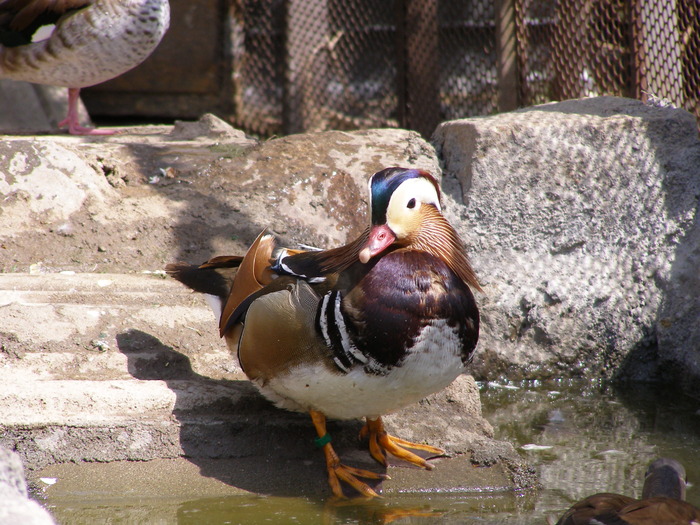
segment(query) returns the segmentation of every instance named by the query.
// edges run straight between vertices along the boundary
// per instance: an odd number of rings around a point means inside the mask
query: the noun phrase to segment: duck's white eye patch
[[[433,205],[440,212],[439,198],[436,187],[426,177],[415,177],[404,181],[392,192],[386,211],[386,224],[399,240],[408,236],[418,225],[416,213],[424,205]]]

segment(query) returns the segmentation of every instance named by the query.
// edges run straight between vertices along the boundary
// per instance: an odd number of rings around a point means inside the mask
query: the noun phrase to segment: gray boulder
[[[28,498],[22,462],[17,454],[0,446],[0,525],[50,525],[55,523],[49,512],[36,502]]]
[[[697,325],[700,309],[700,236],[697,211],[700,194],[700,146],[695,119],[684,110],[647,106],[637,100],[603,97],[539,106],[486,118],[473,118],[442,123],[432,139],[444,166],[446,191],[467,206],[454,211],[462,220],[463,234],[471,246],[472,259],[487,294],[481,297],[483,333],[474,366],[476,376],[522,378],[603,375],[645,380],[672,379],[680,373],[687,383],[699,376],[700,332]]]

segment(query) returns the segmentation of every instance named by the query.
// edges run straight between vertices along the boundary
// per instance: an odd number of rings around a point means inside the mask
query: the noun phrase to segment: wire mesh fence
[[[673,104],[700,116],[700,0],[420,0],[235,0],[232,36],[235,124],[252,133],[268,135],[330,129],[357,129],[373,127],[405,127],[429,136],[440,121],[487,114],[550,101],[598,95],[616,95]]]

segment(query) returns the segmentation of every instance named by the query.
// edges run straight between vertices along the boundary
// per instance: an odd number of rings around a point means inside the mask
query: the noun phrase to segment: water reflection
[[[192,525],[204,523],[229,524],[286,524],[290,523],[332,525],[383,525],[394,523],[424,525],[503,523],[497,516],[523,515],[525,508],[532,509],[532,502],[520,495],[514,496],[518,501],[514,504],[512,493],[506,498],[472,494],[426,494],[422,495],[404,494],[378,500],[333,500],[324,502],[301,498],[257,497],[240,497],[196,500],[181,504],[177,513],[177,524],[182,525]]]
[[[373,524],[377,523],[535,525],[559,516],[574,502],[597,492],[615,492],[639,498],[647,463],[658,456],[674,457],[685,465],[689,481],[696,483],[687,490],[687,501],[700,507],[700,405],[697,401],[655,385],[613,386],[603,382],[554,381],[550,382],[526,382],[508,385],[480,384],[484,416],[494,425],[497,439],[510,440],[541,475],[542,491],[524,493],[388,494],[382,500],[341,502],[313,500],[308,498],[254,495],[179,501],[74,501],[70,503],[48,503],[60,524],[100,523],[225,524]]]
[[[333,525],[341,523],[356,523],[384,525],[400,520],[421,518],[426,519],[432,519],[439,518],[445,515],[445,511],[435,510],[429,504],[416,502],[414,506],[408,505],[389,504],[375,499],[362,501],[358,500],[351,501],[335,500],[328,501],[323,507],[323,525]]]
[[[374,500],[331,500],[324,503],[303,498],[242,497],[197,500],[184,503],[178,508],[177,523],[181,525],[192,525],[204,523],[238,524],[261,523],[279,524],[298,523],[318,523],[324,525],[329,525],[359,523],[371,525],[385,525],[400,520],[405,524],[407,519],[416,519],[427,520],[442,517],[446,511],[435,510],[427,503],[418,501],[405,505]]]
[[[697,454],[700,443],[700,418],[698,402],[678,392],[652,384],[614,385],[609,383],[568,380],[545,382],[526,382],[515,384],[516,389],[504,388],[500,385],[481,384],[485,416],[497,430],[496,438],[510,440],[520,447],[520,451],[540,472],[543,490],[530,521],[522,523],[537,523],[536,519],[560,513],[574,502],[597,492],[614,492],[636,497],[640,497],[644,471],[649,462],[659,456],[673,457],[685,464],[689,480],[700,484],[700,459]],[[688,490],[688,501],[700,506],[700,489]],[[515,518],[510,523],[521,523]]]

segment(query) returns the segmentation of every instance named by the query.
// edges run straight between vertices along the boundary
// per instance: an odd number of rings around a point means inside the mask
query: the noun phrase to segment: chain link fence
[[[357,129],[373,127],[405,127],[429,136],[439,121],[488,114],[545,102],[598,95],[618,95],[680,106],[700,117],[700,0],[383,0],[234,0],[232,38],[235,124],[249,132],[265,136],[330,129]]]

